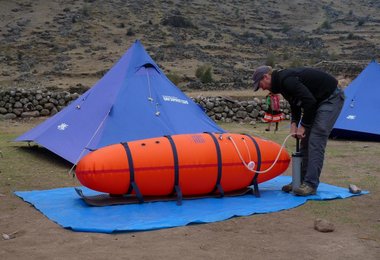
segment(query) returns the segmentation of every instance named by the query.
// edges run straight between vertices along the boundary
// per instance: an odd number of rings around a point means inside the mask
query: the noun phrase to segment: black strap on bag
[[[130,176],[130,184],[128,190],[126,194],[130,194],[133,191],[135,191],[137,197],[140,203],[143,203],[144,201],[143,197],[135,181],[134,167],[133,163],[133,159],[131,151],[127,142],[123,143],[121,143],[123,146],[126,152],[128,160]]]
[[[262,159],[261,156],[261,152],[258,144],[255,139],[251,136],[247,134],[242,134],[247,137],[252,141],[255,146],[257,155],[257,167],[256,171],[260,171]],[[256,172],[251,182],[251,186],[252,184],[254,188],[254,193],[256,197],[260,197],[260,194],[257,181],[258,176],[258,172],[257,174]]]
[[[213,134],[209,132],[204,132],[209,135],[210,135],[214,142],[217,154],[217,168],[218,166],[217,173],[217,179],[214,190],[211,192],[214,193],[217,189],[219,192],[221,197],[224,197],[224,191],[220,183],[221,182],[222,174],[222,156],[220,146],[217,139]]]
[[[179,185],[179,169],[178,154],[175,143],[171,136],[169,135],[164,136],[169,140],[172,149],[174,161],[174,177],[175,177],[173,193],[174,191],[177,195],[177,205],[182,205],[182,193],[181,189]]]

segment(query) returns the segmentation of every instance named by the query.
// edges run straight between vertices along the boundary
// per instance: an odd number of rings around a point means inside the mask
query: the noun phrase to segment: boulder
[[[317,219],[315,220],[314,225],[314,229],[320,232],[326,233],[327,232],[332,232],[336,229],[335,228],[334,224],[326,220],[317,218],[319,219]]]
[[[32,117],[39,117],[40,115],[39,111],[27,111],[29,112],[25,112],[21,113],[21,117],[25,118]]]

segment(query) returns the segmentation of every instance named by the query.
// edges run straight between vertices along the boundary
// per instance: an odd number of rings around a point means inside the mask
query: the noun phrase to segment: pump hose
[[[246,168],[251,172],[260,174],[265,173],[271,170],[277,162],[283,149],[284,148],[287,141],[292,135],[293,134],[288,134],[282,144],[277,156],[272,165],[267,169],[262,171],[258,171],[254,170],[254,167],[255,165],[253,161],[251,161],[247,164],[244,160],[235,142],[231,136],[228,136],[228,138],[233,144],[237,153],[238,153],[240,159]],[[250,153],[249,153],[249,157],[250,157]],[[248,151],[249,152],[249,149]]]

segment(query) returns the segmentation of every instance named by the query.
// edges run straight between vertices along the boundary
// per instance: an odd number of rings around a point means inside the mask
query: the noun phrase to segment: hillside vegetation
[[[172,0],[150,1],[144,0],[136,1],[114,0],[110,1],[90,0],[75,1],[71,0],[18,0],[14,1],[0,1],[0,87],[27,86],[38,86],[67,88],[82,87],[90,87],[119,59],[136,39],[140,39],[151,56],[176,84],[188,89],[211,88],[248,88],[253,68],[263,63],[277,67],[298,66],[311,66],[324,68],[337,76],[354,77],[373,58],[380,57],[380,2],[376,0],[346,0],[326,1],[304,0],[289,1],[273,0],[244,0],[220,1],[198,0],[186,1]],[[208,84],[196,78],[196,70],[204,65],[211,69],[212,76],[208,78]]]

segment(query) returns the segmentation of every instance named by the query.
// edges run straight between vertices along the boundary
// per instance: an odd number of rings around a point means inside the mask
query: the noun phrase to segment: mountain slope
[[[246,87],[254,67],[264,63],[276,66],[320,66],[337,76],[343,75],[354,76],[372,59],[380,56],[380,2],[367,0],[359,1],[350,0],[324,1],[300,0],[287,2],[278,0],[265,1],[261,0],[207,1],[200,0],[186,1],[165,0],[159,1],[130,1],[114,0],[110,1],[90,0],[81,1],[43,0],[29,1],[20,0],[13,2],[0,0],[0,36],[1,86],[24,85],[36,85],[68,87],[80,84],[89,87],[122,56],[135,39],[140,39],[150,54],[165,71],[176,78],[181,86],[194,87],[195,72],[198,66],[205,64],[212,65],[217,86]]]

